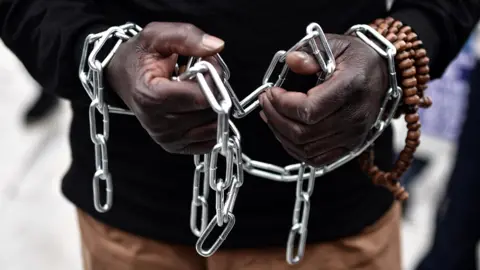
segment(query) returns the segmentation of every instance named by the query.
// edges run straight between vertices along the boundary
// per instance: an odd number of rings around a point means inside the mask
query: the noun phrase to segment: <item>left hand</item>
[[[337,35],[327,35],[328,42],[335,57],[337,66],[335,72],[327,81],[310,89],[307,93],[288,91],[281,88],[271,88],[260,96],[260,103],[263,109],[260,113],[261,117],[268,125],[276,137],[291,156],[312,166],[319,166],[334,161],[346,153],[363,143],[377,116],[382,102],[388,88],[388,73],[386,60],[368,45],[358,38],[353,36]],[[313,57],[303,52],[296,51],[289,54],[286,61],[292,71],[299,74],[310,75],[319,72],[320,68]]]

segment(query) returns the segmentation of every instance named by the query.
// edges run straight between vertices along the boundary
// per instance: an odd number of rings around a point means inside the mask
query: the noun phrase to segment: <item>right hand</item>
[[[184,154],[198,154],[207,153],[216,144],[216,114],[211,108],[196,81],[174,81],[170,79],[174,71],[178,55],[187,56],[201,57],[215,64],[212,57],[223,49],[225,43],[218,38],[208,35],[193,25],[182,23],[150,23],[137,35],[121,45],[106,70],[106,77],[111,86],[133,112],[148,133],[162,148],[171,153]]]

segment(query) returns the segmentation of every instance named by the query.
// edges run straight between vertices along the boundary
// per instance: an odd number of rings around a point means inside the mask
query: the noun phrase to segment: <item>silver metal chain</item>
[[[335,59],[322,29],[317,23],[311,23],[306,30],[306,36],[288,50],[280,50],[274,55],[259,87],[240,101],[229,82],[231,74],[229,68],[219,55],[214,56],[222,69],[222,77],[210,62],[191,57],[188,62],[185,72],[178,74],[179,66],[176,66],[177,75],[171,79],[177,81],[196,80],[212,108],[217,114],[217,133],[216,144],[209,153],[202,155],[194,155],[194,173],[190,223],[191,231],[199,238],[196,244],[196,250],[201,255],[207,257],[215,253],[228,236],[235,224],[234,206],[241,186],[244,180],[244,172],[254,176],[280,182],[297,182],[296,197],[291,228],[289,234],[286,251],[286,259],[289,264],[296,264],[303,258],[306,245],[310,204],[310,198],[313,194],[315,179],[332,171],[350,161],[371,146],[378,137],[390,123],[401,99],[402,93],[401,89],[397,84],[395,66],[396,49],[392,44],[368,25],[356,25],[345,34],[354,34],[387,59],[390,85],[378,116],[366,141],[354,150],[335,161],[317,168],[301,163],[292,164],[284,167],[251,159],[242,153],[240,133],[230,118],[230,114],[237,119],[245,117],[259,106],[258,96],[273,86],[281,87],[287,76],[289,69],[285,62],[287,53],[299,50],[305,50],[314,56],[322,70],[318,74],[317,84],[329,79],[335,70]],[[128,111],[110,106],[104,103],[102,78],[103,70],[121,44],[143,29],[131,23],[120,27],[113,27],[104,32],[88,36],[85,42],[79,76],[84,87],[92,101],[89,109],[91,139],[95,146],[95,156],[96,172],[93,178],[94,204],[98,212],[107,212],[112,207],[112,178],[108,168],[107,144],[109,132],[109,113],[132,114]],[[97,59],[98,52],[104,47],[107,40],[115,37],[118,42],[103,61]],[[215,192],[215,215],[209,221],[208,200],[210,189]],[[220,157],[225,158],[226,164],[225,174],[217,178],[217,164]],[[211,236],[213,230],[218,227],[223,231],[217,236],[212,247],[205,247],[205,243]],[[106,203],[101,205],[99,185],[100,180],[106,181]],[[103,116],[103,133],[97,133],[96,123],[96,110]],[[213,88],[208,85],[205,76],[212,78]],[[280,72],[274,80],[275,69],[281,64]],[[385,46],[382,49],[377,43]],[[93,45],[93,50],[88,53]]]

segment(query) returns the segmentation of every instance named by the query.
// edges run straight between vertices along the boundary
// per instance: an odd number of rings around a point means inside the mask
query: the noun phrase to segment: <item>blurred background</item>
[[[74,209],[60,194],[60,181],[70,162],[70,154],[67,139],[67,134],[71,113],[66,101],[56,99],[42,93],[40,88],[25,71],[22,65],[10,51],[0,42],[0,158],[0,270],[26,270],[30,269],[43,270],[81,270],[81,254]],[[434,101],[434,106],[427,111],[422,111],[422,143],[416,155],[416,160],[404,180],[412,197],[405,206],[402,228],[404,269],[414,270],[430,249],[434,238],[437,211],[446,211],[447,200],[444,196],[455,165],[458,141],[467,112],[470,88],[477,90],[470,86],[471,77],[480,77],[480,73],[471,75],[471,71],[476,65],[480,43],[476,31],[457,58],[445,73],[441,80],[433,81],[427,91]],[[403,120],[395,122],[397,150],[404,146],[405,124]],[[447,245],[447,257],[451,249],[459,250],[462,243],[461,239],[454,245]],[[472,205],[463,201],[465,209],[471,207],[478,209],[480,204]],[[476,243],[475,236],[467,235],[466,238]],[[475,243],[475,256],[479,257],[480,251]],[[457,226],[452,231],[463,230]],[[458,181],[452,176],[452,182]]]

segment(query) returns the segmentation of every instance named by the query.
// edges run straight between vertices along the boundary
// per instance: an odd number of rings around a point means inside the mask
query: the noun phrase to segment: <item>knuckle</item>
[[[291,129],[292,134],[291,135],[291,140],[296,144],[300,144],[304,142],[308,139],[309,133],[306,128],[303,127],[299,125],[293,125]]]
[[[138,89],[132,94],[132,96],[136,103],[142,107],[149,108],[153,106],[156,106],[164,104],[168,99],[168,96],[163,92],[165,91],[155,91],[150,89],[146,90],[142,90]]]
[[[150,40],[151,38],[155,36],[155,31],[157,27],[158,29],[159,23],[155,22],[149,22],[138,35],[138,37],[140,41]]]
[[[302,121],[303,122],[309,125],[316,123],[316,116],[314,112],[314,106],[307,101],[306,102],[297,108],[297,113],[299,117]]]
[[[354,90],[364,90],[368,88],[369,76],[366,75],[365,72],[358,72],[354,74],[351,80],[351,86],[353,89]]]
[[[196,33],[198,32],[198,28],[192,24],[188,23],[183,23],[179,26],[178,31],[179,35],[179,39],[181,39],[181,41],[185,41],[189,38],[192,33]]]
[[[313,156],[314,152],[315,152],[314,148],[312,144],[307,144],[301,147],[301,151],[302,157],[306,160],[312,156]]]

